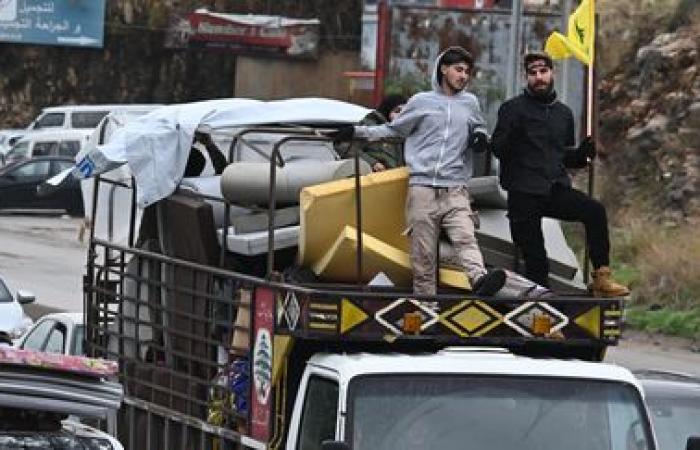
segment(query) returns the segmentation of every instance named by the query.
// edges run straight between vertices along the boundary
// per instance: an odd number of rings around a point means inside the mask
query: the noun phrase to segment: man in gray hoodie
[[[411,238],[411,263],[413,270],[413,287],[415,295],[435,295],[436,289],[437,245],[440,227],[444,228],[460,260],[475,293],[483,295],[494,295],[506,283],[504,270],[487,271],[476,240],[469,195],[465,186],[472,173],[472,151],[485,151],[488,145],[485,123],[476,96],[464,91],[474,63],[471,54],[461,47],[450,47],[439,55],[432,78],[432,90],[419,93],[410,98],[400,114],[391,122],[384,125],[345,127],[328,135],[335,140],[348,140],[355,136],[371,140],[393,137],[405,137],[404,151],[406,164],[410,172],[406,209],[407,230]]]

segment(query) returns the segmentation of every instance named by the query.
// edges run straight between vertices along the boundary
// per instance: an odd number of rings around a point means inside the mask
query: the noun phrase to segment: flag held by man
[[[582,0],[579,6],[569,17],[567,35],[565,36],[558,32],[553,32],[546,41],[545,50],[553,59],[564,59],[572,56],[588,66],[593,60],[595,25],[595,19],[594,0]]]

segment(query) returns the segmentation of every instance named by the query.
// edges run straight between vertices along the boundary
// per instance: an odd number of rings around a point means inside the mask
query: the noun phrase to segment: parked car
[[[685,449],[688,438],[700,436],[700,377],[670,372],[658,371],[639,371],[634,373],[642,384],[645,395],[645,400],[649,409],[653,427],[657,440],[659,450],[672,450]]]
[[[144,114],[163,106],[159,104],[101,104],[99,105],[70,105],[56,106],[44,108],[34,121],[27,128],[28,130],[49,129],[63,128],[64,129],[94,129],[105,116],[111,112],[116,112],[127,111],[136,114]]]
[[[35,298],[34,294],[28,291],[20,290],[13,296],[5,281],[0,276],[0,343],[9,344],[11,340],[20,337],[31,326],[33,321],[24,312],[23,305],[34,302]]]
[[[84,347],[85,329],[82,313],[54,313],[45,315],[36,321],[16,343],[16,347],[22,349],[39,351],[49,353],[58,353],[62,354],[84,356]]]
[[[0,164],[4,164],[5,155],[11,148],[17,140],[27,133],[27,130],[21,129],[2,129],[0,132]]]
[[[118,383],[107,379],[116,373],[116,363],[98,359],[75,356],[55,355],[0,347],[0,449],[34,449],[57,450],[75,449],[92,450],[123,450],[123,446],[114,437],[117,412],[123,399],[123,387]],[[103,421],[109,434],[89,425],[85,421],[99,425],[98,421]]]
[[[83,216],[83,208],[82,195],[78,181],[70,181],[64,189],[42,195],[37,192],[37,187],[41,185],[44,181],[75,164],[74,158],[66,157],[51,156],[34,158],[16,163],[0,168],[0,208],[11,209],[42,209],[63,210],[74,216]]]
[[[42,130],[28,133],[15,142],[15,143],[5,156],[5,164],[10,164],[18,161],[40,156],[61,156],[74,158],[87,142],[91,133],[91,130]]]

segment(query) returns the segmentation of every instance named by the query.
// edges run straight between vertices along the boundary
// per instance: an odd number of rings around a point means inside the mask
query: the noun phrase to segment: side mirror
[[[22,290],[18,290],[16,295],[17,301],[21,304],[27,304],[32,303],[35,301],[35,297],[34,293],[28,291]]]
[[[324,440],[321,444],[321,450],[351,450],[349,445],[346,442],[330,440]]]
[[[692,436],[687,439],[686,450],[700,450],[700,436]]]

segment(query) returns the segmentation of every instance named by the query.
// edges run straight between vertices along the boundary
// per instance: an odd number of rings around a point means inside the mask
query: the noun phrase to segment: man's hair
[[[389,121],[389,116],[391,111],[398,106],[407,103],[407,97],[401,94],[391,94],[384,97],[382,101],[377,108],[377,111],[382,115],[385,120]]]
[[[474,64],[474,59],[470,52],[469,52],[462,47],[457,46],[453,46],[446,49],[443,53],[438,62],[437,69],[437,78],[438,84],[441,84],[442,78],[441,65],[450,65],[460,63],[466,63],[471,70]]]
[[[544,62],[545,66],[549,67],[551,69],[553,66],[553,62],[551,57],[547,53],[541,52],[527,52],[524,57],[523,67],[526,72],[530,65],[536,61],[540,61]]]

